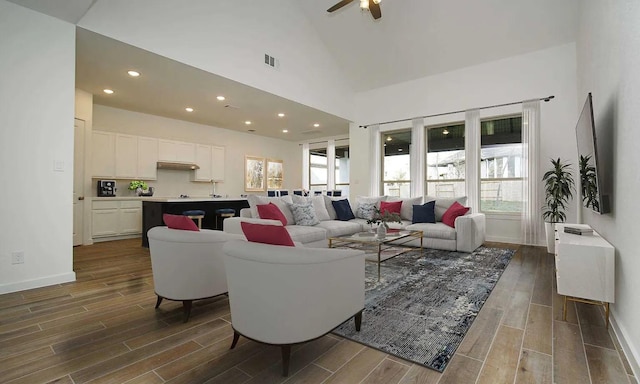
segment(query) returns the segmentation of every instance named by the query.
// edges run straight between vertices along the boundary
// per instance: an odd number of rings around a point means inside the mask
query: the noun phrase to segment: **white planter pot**
[[[547,249],[548,253],[556,254],[555,253],[555,223],[553,223],[545,222],[545,231],[546,235]]]

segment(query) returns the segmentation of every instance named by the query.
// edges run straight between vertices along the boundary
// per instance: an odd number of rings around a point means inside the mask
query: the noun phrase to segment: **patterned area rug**
[[[467,253],[425,249],[421,258],[419,250],[412,251],[381,263],[381,281],[377,281],[377,263],[366,262],[366,286],[365,303],[361,331],[356,333],[353,320],[347,321],[334,330],[336,334],[438,371],[443,371],[509,262],[514,254],[513,250],[480,247],[471,254]]]

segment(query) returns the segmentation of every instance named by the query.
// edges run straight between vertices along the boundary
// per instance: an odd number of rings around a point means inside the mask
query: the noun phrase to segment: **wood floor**
[[[611,332],[605,328],[602,312],[598,307],[571,303],[567,322],[562,321],[562,298],[555,293],[553,257],[540,248],[513,246],[517,251],[447,368],[442,374],[333,335],[296,347],[292,355],[289,379],[281,377],[280,349],[241,339],[235,350],[229,351],[232,337],[227,297],[195,302],[189,323],[182,323],[181,303],[166,301],[156,311],[148,250],[141,248],[139,238],[80,247],[74,250],[74,269],[77,274],[77,282],[19,292],[0,296],[0,383],[275,383],[446,383],[637,383]],[[505,244],[487,244],[491,246],[510,247]]]

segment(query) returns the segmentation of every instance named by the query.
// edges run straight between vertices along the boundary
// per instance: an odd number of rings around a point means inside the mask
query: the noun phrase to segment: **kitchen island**
[[[148,230],[154,227],[164,225],[162,217],[164,213],[180,215],[185,211],[190,210],[201,210],[205,211],[205,216],[202,222],[202,229],[215,229],[216,217],[215,210],[223,208],[231,208],[235,210],[238,217],[241,208],[248,208],[249,204],[246,198],[217,198],[205,197],[199,198],[195,197],[191,198],[156,198],[150,197],[144,199],[142,203],[142,247],[148,247],[148,239],[147,234]]]

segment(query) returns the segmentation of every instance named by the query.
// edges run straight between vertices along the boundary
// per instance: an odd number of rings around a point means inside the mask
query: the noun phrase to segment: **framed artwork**
[[[255,157],[249,156],[245,156],[245,191],[265,191],[265,158]]]
[[[282,189],[283,181],[283,161],[279,160],[267,159],[267,189],[275,189],[277,190]]]

